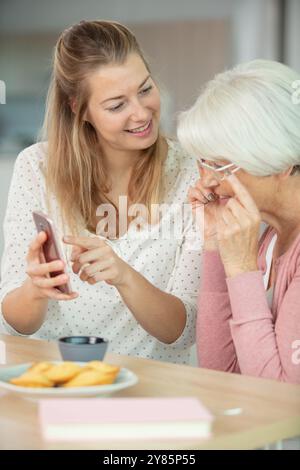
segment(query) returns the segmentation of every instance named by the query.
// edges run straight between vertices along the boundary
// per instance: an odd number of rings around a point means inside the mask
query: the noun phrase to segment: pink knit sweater
[[[226,278],[222,262],[218,252],[203,252],[203,271],[198,303],[197,332],[197,340],[198,360],[201,367],[233,372],[296,383],[300,383],[300,234],[288,250],[275,262],[276,280],[271,311],[268,305],[263,280],[263,274],[266,269],[266,250],[275,232],[269,227],[262,236],[258,259],[258,271],[243,273],[232,278]]]

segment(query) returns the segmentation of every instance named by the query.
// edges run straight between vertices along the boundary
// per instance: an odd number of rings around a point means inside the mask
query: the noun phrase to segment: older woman
[[[197,330],[198,358],[202,366],[210,368],[291,382],[300,383],[300,106],[292,99],[293,87],[300,75],[282,64],[270,61],[257,60],[236,67],[217,76],[206,87],[192,108],[180,116],[178,134],[181,145],[199,157],[200,180],[190,189],[189,196],[195,212],[204,208],[204,238],[203,275],[199,296]],[[268,225],[261,238],[259,237],[261,220]]]

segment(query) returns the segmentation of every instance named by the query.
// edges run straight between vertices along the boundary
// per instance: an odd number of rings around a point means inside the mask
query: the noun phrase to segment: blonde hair
[[[43,129],[43,136],[48,142],[45,176],[48,196],[53,193],[59,204],[63,220],[73,232],[78,233],[78,228],[87,228],[94,233],[96,229],[96,210],[101,203],[113,203],[106,197],[110,189],[110,185],[99,150],[98,137],[92,125],[84,119],[89,97],[89,91],[85,79],[100,66],[111,64],[123,64],[131,53],[139,54],[149,72],[146,61],[134,35],[124,26],[116,22],[102,21],[83,21],[64,31],[59,38],[55,47],[52,78],[48,94]],[[162,144],[163,137],[159,135],[157,141],[149,148],[144,150],[133,172],[128,191],[128,196],[131,203],[140,202],[150,208],[151,204],[159,202],[162,194],[162,170],[165,157],[165,148]],[[76,111],[72,111],[70,101],[76,96]]]
[[[255,60],[238,66],[230,70],[219,74],[207,84],[195,103],[190,109],[179,116],[178,137],[181,144],[186,150],[198,157],[214,161],[226,159],[253,175],[258,176],[265,176],[282,172],[291,166],[296,166],[300,164],[300,105],[293,100],[293,84],[300,79],[300,75],[288,67],[275,61]]]

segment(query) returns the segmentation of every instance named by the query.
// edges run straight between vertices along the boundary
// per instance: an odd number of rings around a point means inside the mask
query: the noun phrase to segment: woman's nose
[[[132,111],[132,119],[137,122],[143,122],[147,121],[148,118],[149,120],[149,112],[145,106],[141,103],[138,101],[134,103]]]

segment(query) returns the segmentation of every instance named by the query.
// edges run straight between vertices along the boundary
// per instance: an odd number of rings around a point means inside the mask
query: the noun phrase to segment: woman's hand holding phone
[[[47,239],[47,234],[42,230],[31,243],[29,247],[26,259],[27,263],[27,267],[26,272],[30,278],[33,286],[36,292],[36,298],[44,298],[58,300],[72,300],[78,297],[78,293],[74,292],[67,294],[61,293],[57,288],[67,283],[69,279],[68,273],[61,273],[54,277],[50,277],[50,273],[61,271],[64,269],[64,262],[61,260],[50,261],[49,263],[45,262],[43,252],[43,245]]]

